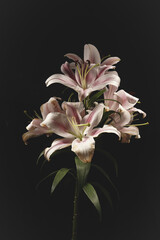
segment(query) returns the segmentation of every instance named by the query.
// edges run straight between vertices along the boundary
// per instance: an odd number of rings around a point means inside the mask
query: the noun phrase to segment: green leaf
[[[45,177],[36,185],[36,190],[38,188],[40,184],[48,178],[57,173],[57,171],[55,171],[51,173]]]
[[[103,116],[98,126],[98,127],[102,127],[105,123],[111,114],[115,113],[116,112],[112,110],[106,112],[105,113],[104,111]]]
[[[74,94],[73,92],[72,92],[69,97],[68,100],[68,102],[71,102],[71,99]]]
[[[108,152],[99,148],[96,148],[96,152],[97,151],[106,156],[106,158],[112,161],[114,165],[116,173],[116,176],[118,176],[118,165],[116,159]]]
[[[90,183],[87,183],[83,188],[83,190],[89,199],[95,207],[99,214],[100,218],[100,221],[102,216],[101,211],[101,207],[98,196],[95,189],[94,188]]]
[[[104,177],[108,180],[117,193],[119,199],[119,193],[116,187],[112,181],[107,173],[99,166],[95,164],[92,164],[93,168],[94,167],[101,172]]]
[[[77,175],[78,183],[79,190],[81,190],[81,188],[85,185],[87,178],[88,175],[90,170],[91,163],[83,163],[76,155],[75,160],[75,162],[77,171]]]
[[[60,182],[70,170],[71,169],[65,168],[60,168],[62,169],[58,170],[58,172],[57,172],[52,184],[51,191],[51,195],[55,189]]]
[[[92,105],[102,94],[106,91],[106,89],[102,89],[102,90],[96,93],[92,96],[88,102],[88,107]]]
[[[36,165],[38,165],[40,159],[44,154],[44,149],[39,155],[36,162]]]
[[[113,209],[112,198],[111,200],[110,194],[107,189],[103,187],[103,186],[96,182],[94,182],[93,185],[97,186],[101,191],[104,195],[108,201],[112,209]]]

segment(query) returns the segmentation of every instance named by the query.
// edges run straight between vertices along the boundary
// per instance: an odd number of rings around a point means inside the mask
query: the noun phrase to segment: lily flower
[[[34,137],[37,137],[44,134],[49,135],[52,133],[53,133],[51,129],[47,128],[43,128],[41,125],[41,124],[45,119],[48,114],[52,112],[62,112],[62,111],[57,100],[58,98],[53,97],[51,98],[50,98],[48,102],[47,102],[42,105],[41,105],[40,109],[42,117],[41,117],[37,115],[37,118],[34,118],[31,122],[26,128],[28,131],[22,135],[22,138],[25,143],[26,144],[27,144],[27,140]]]
[[[130,141],[131,136],[135,136],[136,138],[140,138],[139,130],[136,125],[137,124],[131,124],[134,119],[134,113],[137,112],[143,115],[143,119],[146,115],[147,114],[140,109],[134,107],[136,103],[137,103],[139,99],[124,91],[125,90],[120,90],[116,92],[116,88],[114,86],[110,86],[108,90],[108,88],[106,88],[106,92],[104,94],[104,99],[106,111],[112,110],[116,112],[110,115],[111,119],[109,119],[111,125],[121,132],[121,140],[124,144],[124,142],[129,143]]]
[[[113,133],[117,134],[120,139],[120,132],[114,127],[110,125],[106,125],[101,128],[94,128],[98,125],[102,118],[104,109],[104,105],[102,103],[95,106],[96,107],[85,116],[84,111],[83,102],[74,103],[76,102],[63,102],[62,107],[65,112],[57,112],[53,113],[53,112],[49,113],[46,118],[40,125],[45,128],[50,129],[56,134],[64,138],[54,140],[51,147],[45,149],[45,156],[47,160],[50,160],[51,155],[57,150],[70,146],[72,151],[77,155],[82,162],[91,162],[94,153],[95,147],[95,142],[94,138],[98,136],[99,134],[104,133]]]
[[[117,63],[120,59],[117,57],[108,58],[101,63],[100,55],[96,47],[90,44],[86,44],[84,47],[84,61],[78,55],[71,53],[65,54],[68,58],[73,60],[74,62],[70,63],[66,62],[61,66],[61,70],[63,74],[55,74],[49,77],[46,81],[46,87],[54,83],[59,83],[64,85],[73,89],[78,93],[79,101],[83,101],[91,92],[102,89],[107,85],[112,85],[118,87],[120,82],[120,78],[116,72],[109,72],[108,70],[116,67],[112,65]]]

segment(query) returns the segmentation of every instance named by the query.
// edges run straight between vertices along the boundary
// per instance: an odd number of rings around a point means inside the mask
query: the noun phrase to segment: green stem
[[[77,240],[77,224],[78,208],[78,197],[79,193],[78,188],[78,182],[76,178],[75,188],[74,201],[73,215],[72,226],[72,240]]]

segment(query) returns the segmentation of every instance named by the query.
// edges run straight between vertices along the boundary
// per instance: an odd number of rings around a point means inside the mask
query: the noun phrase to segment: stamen
[[[149,125],[149,122],[145,122],[147,123],[136,124],[126,125],[127,127],[130,126],[140,126]]]
[[[40,115],[34,110],[34,112],[35,114],[38,119],[42,119]]]
[[[81,71],[80,73],[80,69],[77,64],[76,67],[78,71],[80,78],[82,78]]]
[[[109,55],[105,56],[101,59],[101,64],[103,60],[104,61],[106,58],[111,57],[110,53]]]
[[[30,119],[33,120],[35,118],[33,117],[32,117],[28,114],[26,110],[24,110],[24,114]]]
[[[96,64],[89,69],[86,74],[86,75],[94,68],[100,65],[99,63],[97,64]]]
[[[79,126],[77,127],[86,126],[90,126],[90,123],[85,123],[87,124],[74,124],[74,126]]]

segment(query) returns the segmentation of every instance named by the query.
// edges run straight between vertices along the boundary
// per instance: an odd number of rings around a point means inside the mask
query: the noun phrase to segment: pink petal
[[[62,73],[63,73],[68,76],[72,79],[75,80],[75,76],[74,73],[71,68],[69,63],[66,61],[63,65],[62,63],[61,69]]]
[[[72,148],[71,150],[76,153],[76,154],[81,161],[85,163],[90,162],[91,162],[94,152],[95,146],[95,142],[93,138],[94,137],[84,137],[81,142],[80,138],[79,140],[78,138],[73,141],[72,144]]]
[[[113,85],[110,85],[108,89],[106,86],[106,91],[104,93],[104,99],[111,99],[109,100],[104,100],[105,106],[109,108],[109,110],[113,110],[116,111],[119,106],[119,103],[117,102],[118,100],[116,95],[115,94],[116,89],[117,91],[117,87]]]
[[[97,79],[96,80],[93,84],[92,87],[93,91],[103,89],[105,87],[107,86],[105,85],[113,85],[118,88],[120,83],[120,79],[117,73],[114,71],[115,72],[110,72],[104,75],[103,75]]]
[[[140,138],[139,131],[139,129],[137,127],[133,126],[128,126],[130,127],[125,127],[120,130],[121,132],[122,137],[121,142],[124,143],[129,143],[130,141],[131,136],[135,136],[136,138]]]
[[[32,130],[38,127],[40,127],[41,121],[42,123],[42,119],[36,118],[34,118],[26,128],[28,130]]]
[[[57,100],[58,99],[53,97],[51,98],[50,98],[48,102],[47,102],[42,105],[41,106],[40,108],[43,119],[44,120],[49,113],[52,112],[62,112],[62,111],[59,104]]]
[[[92,86],[92,83],[96,80],[97,76],[97,71],[96,67],[94,68],[88,72],[87,76],[86,77],[87,89],[91,84]],[[92,67],[91,65],[90,68]]]
[[[114,69],[115,67],[116,66],[109,65],[105,66],[107,65],[102,66],[102,65],[98,67],[97,70],[97,78],[105,74],[105,72],[109,70],[110,69]]]
[[[92,111],[83,118],[83,122],[86,123],[90,123],[90,126],[86,129],[86,133],[87,132],[89,133],[94,127],[98,125],[102,118],[104,109],[104,104],[98,104]]]
[[[138,99],[138,98],[135,97],[128,93],[123,90],[119,90],[116,94],[117,95],[122,106],[126,109],[128,109],[132,107],[137,103]]]
[[[116,57],[111,57],[107,58],[107,59],[103,61],[101,65],[113,65],[119,62],[120,60],[120,58]]]
[[[79,88],[78,93],[78,97],[79,101],[83,101],[93,90],[92,88],[82,89],[84,88]]]
[[[123,133],[126,133],[132,135],[139,136],[139,129],[137,127],[133,126],[128,126],[130,127],[125,127],[121,129],[122,134]]]
[[[75,72],[75,77],[76,81],[81,88],[81,81],[79,73],[76,67]]]
[[[50,129],[41,127],[40,125],[42,121],[43,120],[37,119],[33,119],[31,123],[25,128],[27,128],[28,132],[24,133],[22,136],[23,141],[27,144],[28,139],[40,136],[44,134],[49,134],[53,132]]]
[[[62,139],[58,139],[54,140],[51,146],[51,147],[45,149],[45,153],[44,154],[45,158],[49,161],[50,160],[50,156],[56,151],[67,147],[71,145],[73,140],[74,139],[68,138],[70,139],[64,138]]]
[[[69,132],[71,132],[71,128],[68,120],[65,114],[60,113],[56,112],[57,113],[49,113],[46,118],[41,124],[41,126],[46,127],[48,127],[50,129],[56,134],[63,137],[67,138],[71,138],[74,136]]]
[[[114,127],[110,125],[104,125],[103,128],[96,128],[91,131],[90,136],[97,137],[102,133],[113,133],[117,135],[118,135],[118,136],[120,140],[121,134],[115,127]]]
[[[132,112],[137,112],[143,115],[143,119],[144,118],[146,117],[146,113],[140,109],[133,107],[129,109],[129,112],[134,113]]]
[[[46,80],[45,84],[46,82],[46,86],[48,86],[54,83],[59,83],[71,88],[74,89],[78,86],[77,85],[76,81],[65,75],[59,74],[55,74],[51,76]]]
[[[130,112],[125,109],[121,106],[120,106],[118,111],[119,113],[120,114],[116,113],[112,115],[113,121],[112,120],[111,124],[118,129],[120,129],[126,125],[130,123],[131,119],[131,115]]]
[[[77,61],[82,62],[82,59],[77,55],[72,53],[68,53],[68,54],[63,55],[67,57],[69,57],[67,58],[74,60],[72,61]]]
[[[71,118],[74,117],[77,123],[77,124],[81,124],[80,123],[82,119],[82,116],[84,112],[84,106],[82,102],[63,102],[62,107],[66,112],[66,115]]]
[[[98,50],[94,45],[90,44],[85,44],[84,49],[84,61],[85,61],[89,60],[91,63],[95,63],[96,64],[101,62],[101,60],[100,55]]]

